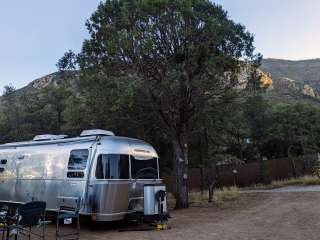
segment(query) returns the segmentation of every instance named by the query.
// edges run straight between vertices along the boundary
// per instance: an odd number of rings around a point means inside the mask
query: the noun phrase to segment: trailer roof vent
[[[111,131],[100,129],[91,129],[87,130],[83,130],[81,134],[79,135],[83,137],[84,136],[94,136],[98,135],[109,136],[114,136],[115,134]]]
[[[46,134],[42,135],[37,135],[32,139],[35,141],[40,141],[53,140],[57,140],[62,139],[68,137],[67,135],[57,135],[49,134]]]

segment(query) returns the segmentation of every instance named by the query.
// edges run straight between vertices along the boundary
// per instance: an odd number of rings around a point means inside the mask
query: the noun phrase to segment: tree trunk
[[[209,185],[208,188],[208,202],[211,203],[212,203],[213,199],[214,187],[214,183],[213,183]]]
[[[58,131],[61,131],[62,119],[62,110],[57,110],[57,123]]]
[[[200,173],[200,187],[201,195],[203,195],[205,186],[204,173],[204,166],[203,151],[201,137],[201,135],[200,135],[198,143],[198,147],[197,147],[199,151],[200,163],[199,167]]]
[[[297,174],[295,161],[294,157],[291,153],[291,149],[293,148],[293,145],[291,144],[288,149],[287,152],[287,154],[290,159],[292,171],[292,174],[294,178],[297,178]]]
[[[202,164],[200,167],[200,187],[201,195],[203,195],[204,191],[204,187],[205,183],[204,178],[204,168]]]
[[[291,159],[291,164],[293,177],[296,178],[297,178],[297,174],[295,160],[292,156],[290,159]]]
[[[174,166],[175,188],[175,193],[176,203],[175,208],[178,209],[187,208],[188,206],[188,151],[188,147],[186,139],[187,138],[183,136],[180,141],[178,140],[174,140],[172,141],[174,156]]]
[[[259,182],[264,184],[265,182],[265,172],[263,158],[261,154],[259,152]]]

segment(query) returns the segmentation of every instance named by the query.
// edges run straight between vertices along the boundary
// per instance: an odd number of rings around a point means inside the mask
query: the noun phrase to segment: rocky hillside
[[[320,94],[320,59],[303,60],[299,61],[295,61],[276,59],[265,59],[262,61],[261,68],[262,70],[270,75],[273,80],[275,88],[279,90],[288,88],[297,91],[299,91],[305,95],[319,98]]]
[[[35,91],[40,90],[50,85],[50,84],[54,84],[60,80],[61,78],[59,75],[59,73],[52,73],[50,74],[49,74],[39,78],[32,81],[26,86],[22,88],[16,90],[15,93],[16,95],[20,95],[27,92],[31,92]]]
[[[309,84],[313,85],[320,91],[320,59],[316,59],[296,61],[285,60],[275,59],[264,59],[262,62],[261,69],[272,74],[273,78],[278,79],[285,77],[293,80],[299,83],[305,84]]]
[[[54,82],[54,80],[58,77],[58,73],[53,73],[48,75],[47,75],[37,79],[31,82],[28,86],[33,88],[36,89],[41,89],[45,87]]]
[[[296,101],[303,100],[318,104],[320,105],[320,59],[316,59],[299,61],[295,61],[275,59],[264,59],[258,72],[261,76],[261,84],[266,90],[266,97],[279,101]],[[34,91],[45,88],[49,85],[58,83],[62,78],[59,73],[53,73],[37,79],[31,82],[25,87],[17,90],[15,94],[19,95],[25,92]],[[245,69],[239,76],[239,88],[243,90],[246,86],[247,75]],[[70,79],[74,79],[78,73],[74,72],[69,73]]]
[[[55,85],[61,81],[71,81],[77,77],[77,72],[75,71],[72,71],[65,73],[62,77],[61,73],[57,72],[46,75],[36,79],[32,81],[26,86],[15,91],[15,95],[19,96],[25,93],[34,92],[38,91],[47,87],[51,85]]]
[[[268,97],[281,101],[289,101],[293,100],[297,101],[301,100],[310,102],[320,104],[320,59],[316,59],[296,61],[276,59],[263,59],[260,69],[271,78],[273,83],[272,88],[267,94]]]

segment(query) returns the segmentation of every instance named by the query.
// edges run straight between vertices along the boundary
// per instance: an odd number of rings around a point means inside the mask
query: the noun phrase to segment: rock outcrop
[[[305,84],[303,87],[302,93],[305,95],[313,97],[316,97],[315,91],[309,84]]]
[[[56,77],[57,73],[53,73],[48,75],[47,75],[37,79],[33,81],[28,85],[32,86],[35,89],[42,89],[44,88],[53,82],[55,77]]]

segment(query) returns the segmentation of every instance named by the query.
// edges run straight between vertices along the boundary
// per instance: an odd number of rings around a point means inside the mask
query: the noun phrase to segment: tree
[[[77,62],[83,75],[82,80],[83,84],[92,88],[100,88],[106,84],[118,84],[123,80],[128,83],[127,87],[129,95],[146,101],[151,113],[155,115],[160,125],[163,136],[171,143],[174,155],[173,164],[174,168],[176,208],[183,208],[188,207],[188,189],[187,184],[189,159],[188,155],[189,141],[193,126],[204,107],[209,108],[215,108],[215,103],[237,84],[240,67],[244,62],[250,64],[259,57],[254,55],[253,36],[245,30],[244,26],[235,23],[229,19],[226,12],[219,6],[206,0],[145,0],[141,1],[123,0],[108,0],[99,5],[96,11],[86,24],[91,37],[83,43],[82,52],[78,55]],[[61,65],[66,66],[70,65],[63,59]],[[111,104],[109,108],[118,106]],[[122,101],[123,97],[116,95]],[[117,104],[114,98],[111,102]]]
[[[284,103],[277,103],[272,107],[271,122],[266,140],[267,143],[265,147],[265,151],[277,156],[280,157],[290,157],[292,168],[292,175],[297,178],[298,174],[296,167],[295,156],[304,155],[310,153],[314,153],[319,151],[319,128],[320,126],[317,120],[320,113],[319,108],[305,103],[300,102],[292,104]],[[278,145],[275,148],[274,145]]]
[[[60,83],[62,82],[58,82],[50,85],[43,89],[42,90],[38,95],[39,97],[39,101],[41,101],[44,105],[44,110],[46,110],[51,116],[52,130],[55,132],[60,132],[62,127],[64,123],[63,118],[63,114],[65,107],[65,102],[68,97],[71,93],[70,92],[67,88],[66,84]]]
[[[37,88],[27,87],[21,90],[16,90],[10,86],[5,87],[3,96],[1,97],[0,112],[1,124],[0,122],[1,141],[6,142],[11,141],[28,140],[32,139],[36,134],[53,133],[59,133],[64,124],[63,115],[66,100],[70,94],[70,90],[68,88],[68,82],[61,82],[59,76],[56,76],[55,80],[43,88]]]
[[[18,139],[20,134],[22,133],[21,128],[21,107],[17,103],[15,100],[15,89],[13,86],[9,85],[4,87],[1,106],[1,133],[2,131],[1,137],[1,141],[3,142],[9,140]]]

